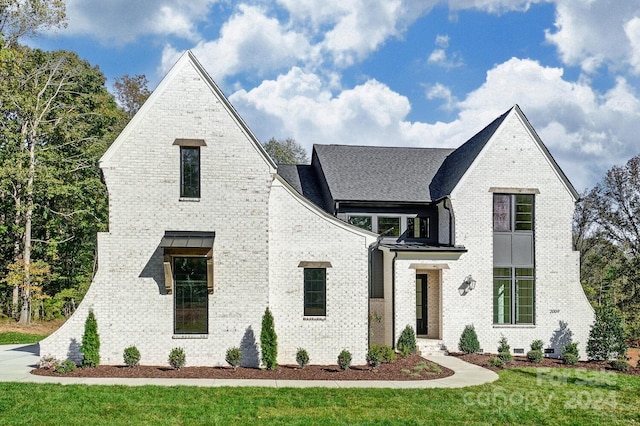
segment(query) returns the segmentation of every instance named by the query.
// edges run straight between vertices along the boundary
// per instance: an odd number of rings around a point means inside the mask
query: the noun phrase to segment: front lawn
[[[7,332],[0,332],[0,345],[7,344],[31,344],[36,343],[48,336],[47,335],[26,333],[11,331]]]
[[[46,385],[15,383],[0,383],[0,414],[3,424],[62,424],[71,425],[102,424],[153,424],[172,425],[195,424],[247,424],[256,422],[286,424],[552,424],[637,424],[640,420],[640,377],[604,372],[567,369],[543,369],[521,368],[501,371],[498,382],[481,386],[459,389],[321,389],[230,388],[93,386],[79,385]]]

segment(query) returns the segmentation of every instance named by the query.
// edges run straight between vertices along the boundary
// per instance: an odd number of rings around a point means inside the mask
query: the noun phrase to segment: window
[[[208,334],[208,314],[207,259],[204,257],[174,257],[174,334]]]
[[[200,147],[196,146],[180,146],[180,153],[181,176],[180,185],[180,197],[187,198],[200,198]]]
[[[527,231],[533,231],[533,203],[534,199],[533,195],[529,194],[509,195],[511,194],[495,194],[493,200],[493,226],[494,232]]]
[[[428,217],[420,218],[421,217],[407,218],[407,238],[429,238],[429,228],[430,222]]]
[[[372,231],[372,217],[370,216],[349,216],[348,220],[348,224],[349,223],[358,227],[369,231]]]
[[[304,268],[304,316],[326,316],[326,268]]]
[[[493,320],[494,324],[534,324],[534,272],[533,268],[510,268],[494,268],[493,299]]]
[[[377,232],[382,236],[393,236],[397,237],[400,236],[400,217],[387,217],[379,216],[377,219]]]

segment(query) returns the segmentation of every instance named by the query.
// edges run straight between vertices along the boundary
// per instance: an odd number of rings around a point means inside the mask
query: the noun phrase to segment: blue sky
[[[67,0],[68,26],[29,42],[39,48],[72,50],[104,72],[110,86],[116,76],[146,74],[152,89],[186,48],[192,50],[232,102],[259,139],[293,137],[310,152],[313,143],[341,143],[404,146],[457,147],[517,102],[579,192],[594,185],[613,164],[621,165],[639,153],[640,105],[640,0],[448,0],[384,0],[261,0],[236,2],[219,0]]]

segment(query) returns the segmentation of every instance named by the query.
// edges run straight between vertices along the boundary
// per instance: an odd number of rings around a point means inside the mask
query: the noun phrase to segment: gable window
[[[180,146],[180,197],[185,198],[200,198],[200,146]]]
[[[326,268],[304,268],[304,316],[326,316]]]
[[[372,217],[370,216],[349,216],[348,220],[348,224],[349,223],[358,227],[369,231],[372,231]]]
[[[516,195],[508,194],[495,194],[493,200],[493,226],[494,232],[529,231],[533,231],[533,206],[534,196],[530,194],[520,194]]]
[[[407,238],[413,238],[420,239],[429,238],[429,230],[430,222],[428,217],[417,217],[413,218],[407,218]]]
[[[389,217],[379,216],[377,219],[377,232],[382,236],[393,236],[397,237],[400,236],[400,217]]]
[[[535,303],[534,296],[534,272],[533,268],[504,268],[494,268],[493,299],[493,320],[494,324],[533,324]]]

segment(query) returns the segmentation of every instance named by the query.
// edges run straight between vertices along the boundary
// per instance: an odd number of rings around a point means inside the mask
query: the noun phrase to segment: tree
[[[610,303],[606,303],[596,308],[596,316],[595,321],[591,328],[586,350],[589,359],[599,361],[607,361],[611,359],[621,359],[626,356],[627,348],[622,317],[618,309]]]
[[[98,69],[79,59],[75,54],[63,51],[47,52],[20,46],[0,49],[0,173],[0,192],[3,202],[6,233],[0,249],[4,255],[0,269],[6,271],[11,261],[15,264],[19,261],[24,265],[24,282],[13,295],[13,311],[19,303],[21,323],[28,323],[31,319],[31,263],[37,259],[52,264],[49,294],[86,281],[92,272],[93,253],[95,233],[103,227],[107,216],[106,192],[95,163],[113,138],[113,132],[122,119],[122,114],[104,85],[105,79]]]
[[[277,337],[274,326],[274,320],[270,310],[267,306],[262,319],[262,325],[260,339],[261,344],[262,360],[268,370],[274,370],[277,366]]]
[[[132,118],[151,94],[148,88],[148,82],[145,75],[138,75],[130,76],[126,74],[115,79],[114,88],[118,102],[130,118]]]
[[[63,0],[0,0],[0,36],[8,45],[12,46],[16,45],[19,39],[24,36],[32,36],[37,34],[40,30],[50,28],[61,28],[66,27],[66,9]]]
[[[100,363],[100,338],[99,338],[97,322],[93,310],[90,310],[87,318],[85,324],[84,332],[82,338],[82,343],[79,349],[83,354],[82,367],[97,367]]]
[[[306,150],[292,138],[288,138],[283,140],[279,140],[272,138],[263,145],[266,151],[277,164],[303,164],[308,162]]]

